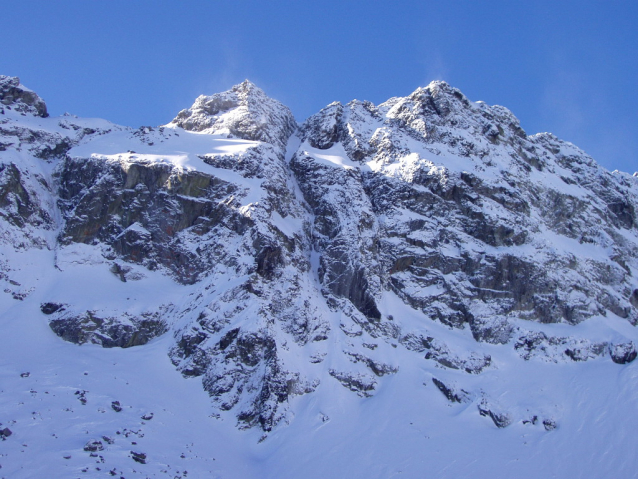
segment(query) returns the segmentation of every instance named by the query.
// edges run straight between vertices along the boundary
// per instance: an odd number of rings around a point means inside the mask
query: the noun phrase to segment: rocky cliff
[[[173,338],[167,354],[185,378],[198,377],[211,398],[214,413],[235,417],[240,428],[258,427],[267,432],[295,416],[296,398],[339,386],[347,393],[370,399],[408,364],[418,364],[450,403],[474,404],[477,415],[487,417],[498,427],[531,419],[516,409],[515,401],[498,400],[501,385],[469,378],[532,361],[568,366],[587,360],[623,364],[634,361],[638,310],[638,176],[606,171],[580,149],[547,133],[528,136],[509,109],[470,101],[458,90],[441,81],[376,106],[369,102],[332,103],[299,126],[289,109],[247,81],[224,93],[200,97],[166,126],[131,129],[100,120],[47,116],[45,103],[13,77],[0,77],[0,239],[5,256],[0,265],[2,289],[16,301],[31,301],[29,310],[63,340],[112,347],[141,347],[163,334]],[[16,280],[22,259],[36,256],[52,282],[47,287],[36,275]],[[545,430],[555,428],[557,413],[545,410]]]

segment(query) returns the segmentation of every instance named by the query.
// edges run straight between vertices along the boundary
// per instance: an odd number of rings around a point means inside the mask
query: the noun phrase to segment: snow
[[[243,195],[240,200],[242,205],[247,206],[258,202],[262,197],[260,190],[262,180],[255,178],[245,178],[233,170],[213,167],[204,161],[202,157],[227,156],[240,157],[259,145],[259,142],[236,139],[229,139],[219,133],[214,135],[180,130],[178,133],[172,128],[160,127],[152,133],[137,137],[128,130],[112,133],[91,139],[71,149],[68,154],[72,158],[89,158],[120,163],[126,171],[131,164],[164,164],[172,166],[179,171],[196,171],[208,174],[228,182],[243,186]]]
[[[199,156],[211,155],[236,155],[244,153],[259,143],[245,140],[228,139],[218,135],[209,135],[184,131],[166,136],[157,135],[157,140],[151,145],[132,136],[128,130],[99,137],[73,148],[69,153],[70,157],[85,158],[91,157],[107,159],[140,162],[173,164],[177,168],[200,171],[212,174],[219,173],[219,169],[212,167],[204,162]],[[136,149],[132,149],[122,150],[129,146]]]
[[[281,217],[281,216],[277,211],[273,210],[271,214],[271,224],[279,229],[283,233],[288,237],[292,237],[296,234],[298,234],[302,231],[303,225],[303,220],[289,216],[285,218]]]
[[[346,169],[357,169],[361,167],[361,165],[350,160],[342,145],[338,142],[330,148],[322,150],[312,147],[308,142],[304,142],[299,148],[303,153],[305,153],[319,163],[325,165],[332,167],[340,167]]]

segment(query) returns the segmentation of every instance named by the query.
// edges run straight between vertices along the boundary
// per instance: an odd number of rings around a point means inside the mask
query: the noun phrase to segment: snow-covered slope
[[[44,102],[15,78],[0,76],[0,283],[0,323],[4,336],[0,428],[5,428],[0,476],[13,477],[393,477],[543,477],[632,476],[637,466],[631,443],[638,403],[636,356],[638,309],[638,177],[605,170],[581,150],[546,133],[528,136],[508,109],[472,102],[442,81],[377,106],[367,102],[333,103],[298,126],[289,110],[248,81],[224,93],[199,98],[165,127],[132,129],[97,120],[47,116]]]

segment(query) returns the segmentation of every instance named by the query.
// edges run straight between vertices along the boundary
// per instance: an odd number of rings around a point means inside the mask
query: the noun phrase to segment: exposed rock
[[[635,360],[638,354],[634,345],[633,342],[626,342],[628,343],[612,344],[609,345],[609,349],[611,358],[615,363],[620,364],[626,364],[631,362]]]
[[[86,397],[86,394],[89,392],[85,390],[77,390],[74,394],[78,399],[81,403],[82,405],[86,405],[88,401]]]
[[[48,302],[46,303],[42,303],[40,307],[41,310],[43,314],[50,315],[59,311],[64,311],[65,307],[63,304]]]
[[[84,451],[91,452],[103,451],[104,449],[103,443],[99,440],[94,440],[87,442],[87,443],[84,447]]]
[[[388,374],[396,374],[400,368],[393,366],[389,365],[373,359],[358,353],[346,352],[351,359],[354,363],[361,362],[365,364],[376,376],[381,377]]]
[[[144,313],[139,316],[135,316],[125,313],[117,317],[105,316],[93,311],[87,311],[83,313],[63,309],[59,309],[49,321],[49,325],[54,332],[64,340],[78,344],[92,343],[101,345],[105,347],[131,347],[145,344],[150,340],[166,332],[167,326],[160,313]]]
[[[450,402],[463,403],[470,401],[469,393],[463,389],[459,389],[455,387],[446,385],[443,381],[433,377],[432,381],[435,385],[444,395]]]
[[[560,361],[564,358],[568,358],[573,361],[584,361],[602,356],[607,350],[607,343],[603,342],[597,343],[584,339],[571,338],[567,337],[556,337],[548,336],[542,332],[527,332],[518,338],[514,345],[515,349],[523,359],[528,360],[532,358],[537,358],[547,361],[556,362]]]
[[[458,369],[473,374],[478,374],[491,365],[491,356],[485,355],[470,351],[453,351],[446,345],[433,337],[414,334],[410,333],[401,337],[400,341],[406,348],[413,351],[422,352],[427,351],[425,355],[425,359],[430,359],[435,361],[442,366],[452,369]]]
[[[23,228],[27,226],[42,227],[48,229],[51,225],[52,220],[48,212],[45,210],[37,197],[37,190],[29,186],[25,180],[24,175],[18,167],[13,163],[0,163],[0,217],[19,228]]]
[[[366,375],[358,373],[352,373],[337,371],[332,368],[329,372],[331,376],[338,380],[343,386],[352,391],[357,393],[360,397],[371,397],[377,386],[377,382],[374,378],[374,376]]]
[[[146,453],[137,452],[131,451],[131,456],[134,461],[141,464],[146,464],[147,458],[147,457]]]
[[[483,398],[478,405],[478,409],[481,416],[489,416],[498,428],[504,428],[511,424],[512,420],[509,414],[503,411],[497,406],[485,398]]]
[[[543,421],[543,425],[546,431],[551,431],[557,428],[558,427],[556,422],[552,419],[544,419]]]
[[[0,103],[3,105],[9,105],[17,111],[23,113],[27,113],[39,116],[44,118],[48,116],[46,105],[42,99],[34,92],[20,84],[20,79],[16,77],[11,77],[0,74]]]

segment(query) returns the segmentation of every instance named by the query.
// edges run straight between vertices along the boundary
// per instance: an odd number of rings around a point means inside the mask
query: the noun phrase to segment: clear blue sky
[[[17,76],[45,99],[52,115],[68,112],[82,116],[100,117],[129,126],[156,125],[170,121],[178,111],[191,105],[196,95],[220,92],[247,78],[290,107],[299,121],[333,101],[369,100],[377,104],[393,96],[403,96],[434,79],[443,79],[462,90],[471,99],[506,106],[518,116],[526,132],[549,131],[580,146],[607,168],[633,172],[638,170],[638,1],[581,1],[559,0],[375,1],[181,0],[1,1],[3,47],[0,51],[0,73]]]

